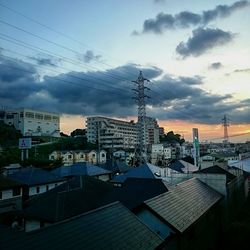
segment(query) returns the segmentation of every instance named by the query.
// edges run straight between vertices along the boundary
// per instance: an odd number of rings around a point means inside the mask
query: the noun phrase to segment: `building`
[[[52,160],[57,160],[62,159],[64,166],[68,166],[73,164],[76,163],[85,162],[89,162],[94,164],[99,163],[105,163],[107,158],[107,152],[104,150],[100,150],[99,154],[98,151],[99,150],[64,150],[62,151],[54,151],[49,155],[49,159]]]
[[[165,127],[159,127],[159,135],[160,137],[164,136],[165,133],[164,128]]]
[[[161,194],[146,201],[142,204],[141,208],[137,210],[136,214],[142,222],[148,226],[153,231],[159,235],[166,242],[164,249],[213,249],[218,238],[220,227],[220,202],[223,198],[222,195],[199,180],[194,178],[174,186],[167,192]]]
[[[27,233],[18,231],[14,231],[7,228],[0,228],[0,243],[1,249],[11,249],[9,250],[24,249],[28,250],[34,248],[38,250],[51,249],[71,249],[78,250],[83,249],[87,250],[94,249],[122,249],[126,250],[135,249],[152,250],[160,247],[164,240],[144,224],[138,218],[119,202],[115,202],[91,211],[74,217],[61,223],[54,224],[41,230],[37,230],[31,233]]]
[[[16,211],[21,210],[22,206],[22,189],[23,185],[20,183],[7,178],[2,176],[0,176],[0,214],[3,213]]]
[[[104,148],[112,148],[116,149],[125,148],[134,148],[138,141],[138,131],[137,124],[133,121],[128,122],[126,121],[118,120],[99,116],[94,117],[88,117],[86,121],[87,133],[87,138],[89,142],[93,143],[97,143],[99,136],[101,146]]]
[[[45,112],[29,109],[20,109],[18,110],[12,110],[8,111],[4,110],[0,111],[0,121],[1,121],[8,125],[14,125],[15,129],[20,131],[23,136],[47,136],[60,137],[60,117],[58,113]]]
[[[30,198],[32,196],[46,192],[65,182],[65,180],[61,177],[41,169],[33,167],[27,167],[6,176],[10,179],[10,180],[18,182],[22,184],[23,186],[23,199],[26,200]]]
[[[156,144],[160,142],[159,137],[160,139],[159,132],[159,126],[156,119],[155,118],[147,117],[145,118],[146,136],[146,144],[153,145],[151,144]]]
[[[82,162],[80,163],[76,163],[70,166],[62,166],[50,172],[56,176],[59,176],[63,178],[67,177],[66,178],[74,176],[81,176],[86,175],[94,177],[103,181],[109,181],[111,177],[111,171],[109,171],[100,167],[96,166],[86,162]]]
[[[138,143],[138,125],[133,121],[129,122],[105,117],[98,116],[93,117],[88,117],[86,122],[87,132],[87,138],[89,142],[93,143],[97,143],[99,138],[100,143],[101,147],[108,149],[133,149]],[[146,133],[146,143],[147,145],[155,143],[159,143],[159,127],[157,123],[156,119],[150,117],[146,117],[145,121]]]

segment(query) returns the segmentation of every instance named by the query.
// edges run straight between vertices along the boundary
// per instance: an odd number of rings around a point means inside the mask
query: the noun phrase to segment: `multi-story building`
[[[20,109],[18,110],[12,110],[8,111],[4,110],[0,111],[0,121],[4,122],[5,124],[12,125],[21,132],[23,136],[47,136],[60,137],[60,118],[59,114],[55,113],[39,111],[34,110],[30,109]]]
[[[162,135],[163,137],[165,133],[164,128],[165,127],[159,127],[159,134],[160,138]]]
[[[88,117],[86,121],[87,133],[88,142],[97,143],[99,138],[101,146],[104,148],[117,149],[133,149],[138,143],[138,124],[133,121],[129,122],[105,117],[97,116],[95,117]],[[146,135],[146,141],[145,139],[147,145],[155,143],[159,143],[159,127],[157,123],[156,119],[150,117],[146,117],[145,121]]]
[[[146,134],[146,144],[150,145],[154,144],[158,144],[160,142],[159,139],[159,126],[156,119],[154,118],[148,117],[147,116],[145,120]]]
[[[99,116],[94,117],[88,117],[86,121],[87,133],[87,138],[89,142],[93,143],[97,143],[99,137],[101,146],[104,148],[112,148],[116,149],[121,148],[134,148],[138,141],[138,129],[137,124],[133,121],[128,122],[126,121],[118,120]]]

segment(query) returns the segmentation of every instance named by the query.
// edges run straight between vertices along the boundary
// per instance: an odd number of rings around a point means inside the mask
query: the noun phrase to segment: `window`
[[[103,157],[105,157],[105,154],[103,153],[100,155]]]
[[[30,112],[26,112],[25,115],[25,117],[30,118],[34,118],[34,113]]]
[[[14,188],[13,189],[13,196],[17,196],[21,195],[21,188],[20,187],[16,187]]]
[[[44,115],[44,120],[51,120],[53,118],[49,115]]]
[[[68,159],[72,159],[72,155],[68,155]]]
[[[0,199],[2,199],[2,191],[0,191]]]
[[[46,191],[49,191],[49,185],[46,185]]]
[[[35,116],[36,120],[37,119],[43,120],[43,114],[36,113]]]
[[[81,153],[80,158],[84,158],[84,155],[82,154]]]
[[[36,187],[36,193],[39,193],[40,191],[40,187],[38,187],[40,186]]]

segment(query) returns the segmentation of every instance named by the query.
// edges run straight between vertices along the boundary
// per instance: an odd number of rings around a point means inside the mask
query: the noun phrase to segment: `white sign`
[[[31,148],[32,144],[32,142],[31,138],[23,138],[19,139],[19,149],[27,149]]]

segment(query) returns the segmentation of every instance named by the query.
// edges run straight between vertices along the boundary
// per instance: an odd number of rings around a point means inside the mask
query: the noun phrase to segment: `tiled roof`
[[[169,191],[151,199],[146,201],[145,204],[162,218],[174,228],[178,231],[182,233],[196,221],[215,204],[222,198],[222,195],[217,192],[202,182],[195,178],[193,178],[177,185]]]
[[[138,218],[120,203],[117,202],[71,219],[31,233],[21,234],[20,237],[15,237],[15,240],[10,240],[7,234],[2,234],[2,230],[0,233],[5,236],[0,238],[0,243],[1,249],[15,250],[20,249],[29,250],[34,249],[38,250],[51,249],[55,250],[68,249],[80,250],[97,249],[109,250],[116,249],[144,249],[154,249],[162,243],[162,239],[141,222]]]
[[[8,179],[9,178],[12,180],[20,182],[30,186],[34,185],[50,183],[62,181],[63,179],[60,177],[52,173],[42,169],[31,167],[26,167],[28,168],[23,168],[17,171],[12,174],[8,175]]]
[[[83,175],[96,176],[100,175],[109,174],[112,172],[86,162],[81,162],[83,163],[77,163],[70,166],[63,166],[56,169],[51,172],[54,174],[62,177],[73,176],[78,176]]]

